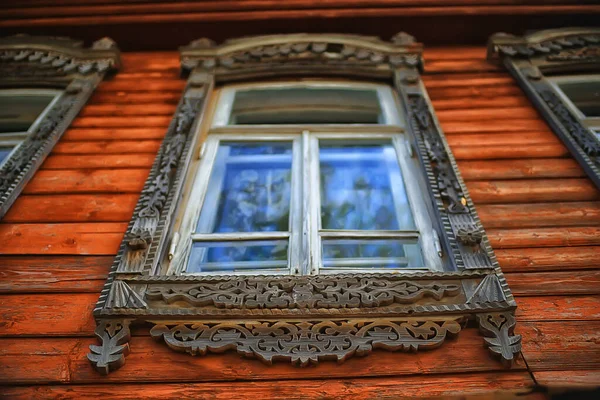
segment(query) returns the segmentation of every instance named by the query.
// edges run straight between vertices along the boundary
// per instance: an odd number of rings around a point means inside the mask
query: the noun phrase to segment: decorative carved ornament
[[[234,40],[218,46],[206,39],[201,39],[182,49],[182,68],[189,76],[186,88],[151,171],[94,313],[98,321],[97,336],[103,345],[91,347],[90,360],[102,374],[121,366],[126,352],[124,342],[130,323],[152,322],[152,336],[176,351],[197,355],[230,350],[268,362],[284,360],[301,366],[325,360],[342,361],[354,355],[365,355],[376,349],[395,351],[413,351],[437,348],[447,338],[456,336],[464,325],[478,314],[502,313],[510,316],[516,306],[434,114],[419,75],[422,66],[421,47],[411,36],[401,33],[388,43],[375,38],[346,35],[277,35]],[[195,133],[203,117],[205,105],[215,82],[289,75],[338,76],[385,79],[396,89],[409,122],[407,134],[421,162],[437,217],[442,255],[448,260],[448,272],[420,272],[396,274],[345,274],[310,276],[222,276],[166,275],[164,265],[168,260],[169,232],[184,178],[197,138]],[[508,365],[519,351],[502,337],[499,344],[489,344],[491,352],[500,355]],[[511,341],[515,337],[511,328],[503,331]]]
[[[558,95],[548,79],[549,73],[558,72],[565,74],[590,73],[600,73],[600,28],[567,28],[561,29],[540,31],[531,35],[520,37],[499,33],[492,36],[488,44],[488,59],[500,58],[505,66],[516,79],[556,134],[563,142],[594,182],[600,189],[600,142],[594,137],[594,133],[583,124]]]
[[[65,90],[34,130],[3,165],[0,169],[0,219],[4,216],[21,191],[92,94],[95,88],[107,73],[116,71],[119,66],[119,52],[114,42],[109,37],[97,41],[88,49],[84,49],[81,42],[65,38],[42,37],[18,35],[10,37],[0,38],[0,87],[23,88],[32,87],[55,88]]]

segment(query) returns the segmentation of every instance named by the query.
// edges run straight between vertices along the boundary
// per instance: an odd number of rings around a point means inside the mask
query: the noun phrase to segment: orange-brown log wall
[[[517,332],[523,336],[523,352],[514,369],[506,371],[488,354],[476,329],[467,329],[435,351],[412,354],[395,354],[379,351],[366,358],[355,358],[341,365],[326,362],[303,370],[283,363],[272,367],[231,354],[196,357],[176,353],[150,339],[147,328],[135,328],[125,367],[105,377],[97,374],[86,358],[89,345],[94,343],[92,310],[185,82],[179,79],[177,53],[124,53],[124,67],[113,80],[103,83],[0,224],[0,370],[1,392],[10,398],[102,396],[106,398],[189,396],[227,398],[237,395],[289,398],[301,393],[320,397],[367,398],[415,394],[426,396],[524,388],[537,383],[600,383],[600,194],[530,104],[512,79],[502,70],[485,62],[484,48],[428,48],[424,80],[461,171],[519,306]]]

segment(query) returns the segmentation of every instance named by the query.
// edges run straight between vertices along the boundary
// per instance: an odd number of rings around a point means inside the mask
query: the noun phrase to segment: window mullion
[[[308,219],[309,251],[309,257],[307,274],[317,275],[322,265],[321,252],[321,245],[319,235],[321,217],[320,212],[321,208],[320,203],[320,190],[319,145],[318,138],[310,135],[308,131],[303,131],[303,139],[308,149],[308,169],[305,175],[305,182],[308,193],[305,193],[308,203]]]
[[[303,193],[304,187],[303,179],[306,175],[304,170],[305,166],[303,162],[303,143],[302,138],[296,137],[293,142],[292,161],[292,174],[290,214],[289,255],[289,261],[290,273],[293,275],[303,274],[304,269],[303,266],[306,255],[304,243],[304,232],[302,224],[303,206]]]

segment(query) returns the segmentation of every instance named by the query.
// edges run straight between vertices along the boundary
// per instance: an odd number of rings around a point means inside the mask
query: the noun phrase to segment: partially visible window
[[[352,83],[290,82],[229,86],[221,88],[212,123],[202,150],[202,160],[193,167],[197,175],[188,184],[178,230],[171,271],[192,274],[311,274],[365,271],[372,272],[394,272],[422,270],[443,270],[442,261],[437,252],[428,199],[416,157],[412,156],[403,128],[404,122],[391,89],[384,85]]]
[[[590,129],[596,138],[600,141],[600,75],[575,75],[571,76],[564,76],[550,77],[549,79],[556,91],[575,114],[579,118],[583,125]]]
[[[5,90],[0,90],[0,166],[4,163],[14,151],[28,136],[43,117],[45,113],[58,98],[60,91],[44,89],[7,89]]]

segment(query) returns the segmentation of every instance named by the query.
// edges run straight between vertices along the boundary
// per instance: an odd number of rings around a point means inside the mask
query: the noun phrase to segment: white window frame
[[[47,89],[35,89],[21,88],[19,89],[0,89],[0,97],[23,96],[32,96],[49,95],[54,96],[48,104],[26,131],[0,133],[0,148],[5,147],[14,146],[7,156],[2,160],[0,160],[0,168],[12,157],[19,147],[37,127],[44,118],[48,112],[60,98],[63,93],[63,90]]]
[[[168,275],[252,275],[261,274],[284,275],[307,275],[366,272],[371,273],[410,273],[418,271],[444,271],[444,264],[439,251],[439,240],[433,224],[431,202],[422,200],[429,197],[424,178],[405,132],[405,122],[398,99],[389,86],[370,83],[351,82],[290,81],[286,82],[229,85],[221,89],[215,103],[216,107],[205,139],[198,154],[199,162],[192,162],[183,196],[169,255]],[[303,190],[303,188],[320,187],[318,141],[323,139],[373,142],[390,141],[395,150],[416,229],[412,231],[343,231],[321,230],[320,205],[320,194],[318,190]],[[261,141],[269,142],[286,141],[293,143],[290,217],[289,232],[265,232],[198,234],[194,233],[204,203],[220,141],[239,142],[248,141],[254,143]],[[386,124],[253,125],[227,125],[236,91],[251,88],[266,89],[276,87],[296,88],[301,87],[330,87],[356,89],[376,89]],[[193,240],[212,241],[281,240],[289,240],[287,270],[267,269],[240,271],[215,271],[192,273],[185,272]],[[426,268],[411,269],[375,268],[324,268],[321,256],[321,241],[323,237],[342,239],[407,239],[419,244]]]
[[[588,117],[576,106],[560,87],[559,84],[573,83],[600,82],[600,74],[591,74],[587,75],[577,75],[559,76],[547,77],[553,89],[565,104],[576,116],[585,127],[591,130],[595,138],[600,142],[600,117]]]

